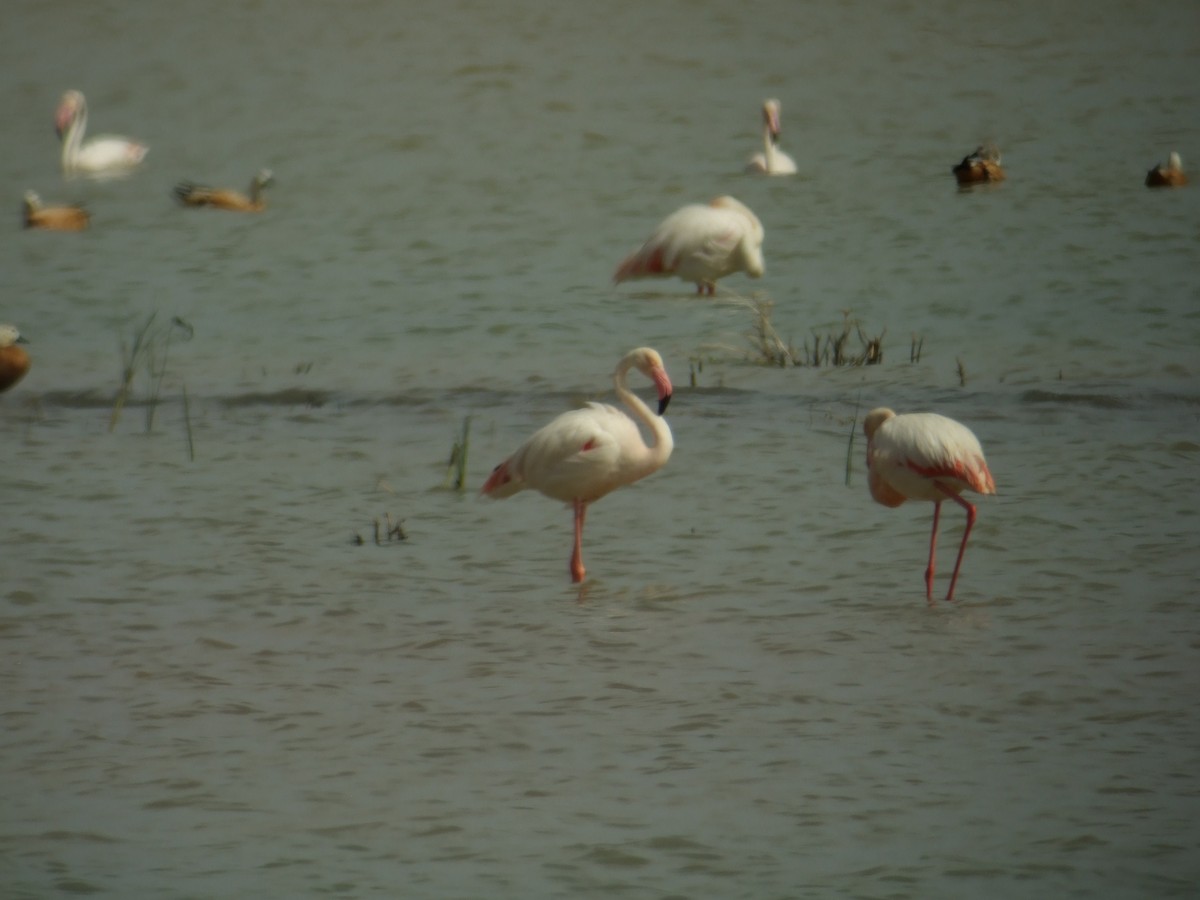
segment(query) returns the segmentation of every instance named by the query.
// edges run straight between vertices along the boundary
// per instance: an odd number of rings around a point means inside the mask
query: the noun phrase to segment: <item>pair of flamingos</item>
[[[582,537],[588,506],[617,488],[637,481],[663,468],[674,448],[673,434],[663,416],[672,396],[672,386],[659,352],[643,346],[623,356],[613,375],[615,393],[633,417],[610,405],[591,402],[585,407],[564,413],[533,434],[513,454],[497,466],[482,487],[482,494],[501,500],[529,488],[572,506],[574,515],[574,545],[569,565],[573,582],[582,582],[586,572],[582,557]],[[970,430],[952,419],[929,413],[898,415],[888,408],[873,409],[864,419],[870,494],[879,503],[893,508],[908,499],[923,499],[935,503],[926,579],[927,599],[932,602],[936,544],[941,503],[948,498],[965,508],[967,520],[946,599],[952,601],[969,534],[976,518],[976,508],[959,495],[965,490],[994,495],[995,485],[978,441]],[[634,368],[655,384],[658,397],[657,414],[629,389],[626,376]],[[638,422],[650,432],[653,441],[645,443]]]

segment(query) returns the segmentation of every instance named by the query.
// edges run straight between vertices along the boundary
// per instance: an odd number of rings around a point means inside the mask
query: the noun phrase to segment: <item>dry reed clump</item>
[[[773,301],[762,299],[738,299],[752,314],[752,329],[747,333],[756,359],[764,364],[782,367],[795,366],[856,366],[880,364],[883,360],[883,341],[887,330],[875,337],[867,337],[857,319],[853,318],[849,310],[844,311],[841,331],[822,334],[814,329],[811,343],[806,339],[802,347],[797,349],[791,341],[784,341],[771,321]],[[851,335],[857,335],[859,346],[854,348],[848,346]]]

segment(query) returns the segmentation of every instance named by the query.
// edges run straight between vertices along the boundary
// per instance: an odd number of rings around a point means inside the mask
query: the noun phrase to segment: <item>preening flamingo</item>
[[[955,420],[933,413],[897,414],[889,408],[876,408],[866,415],[863,426],[867,439],[867,462],[871,497],[887,507],[897,507],[909,498],[927,500],[935,503],[928,564],[925,574],[927,598],[931,603],[940,506],[947,497],[965,508],[967,519],[946,601],[952,601],[969,534],[976,519],[976,508],[959,495],[966,489],[985,495],[996,494],[995,483],[986,463],[980,443],[969,429]]]
[[[14,325],[0,325],[0,391],[5,391],[21,380],[30,368],[30,356],[18,344],[27,343]]]
[[[180,182],[173,191],[181,203],[190,206],[209,206],[230,211],[259,212],[266,207],[263,189],[273,181],[273,173],[268,169],[262,169],[253,177],[248,194],[229,189],[216,189],[199,185],[186,181]]]
[[[962,159],[963,160],[951,169],[960,185],[967,185],[986,182],[996,182],[1004,180],[1005,173],[1001,165],[1001,157],[998,149],[994,144],[978,146],[975,151]]]
[[[90,220],[88,212],[80,205],[46,207],[36,192],[29,190],[24,194],[23,209],[23,223],[25,228],[32,228],[65,231],[81,231],[88,227]]]
[[[507,498],[528,487],[574,506],[574,547],[569,566],[573,582],[581,582],[586,574],[582,558],[582,536],[587,506],[617,488],[640,480],[664,466],[673,451],[673,436],[663,416],[672,395],[672,386],[658,351],[644,347],[629,352],[619,362],[613,374],[615,393],[635,418],[608,404],[589,402],[586,407],[564,413],[532,435],[510,457],[496,467],[482,487],[482,493],[495,499]],[[634,367],[657,385],[658,415],[627,387],[626,375]],[[637,421],[646,426],[653,436],[652,445],[645,445]]]
[[[674,276],[697,284],[697,293],[713,294],[718,278],[740,271],[752,278],[761,277],[765,269],[762,248],[764,233],[762,224],[750,209],[731,196],[719,196],[706,205],[694,204],[681,208],[663,220],[639,250],[627,257],[612,276],[616,283],[632,279]]]
[[[797,166],[791,157],[779,148],[778,143],[781,131],[780,122],[780,104],[778,100],[768,98],[762,106],[764,152],[753,154],[745,168],[748,173],[771,175],[788,175],[797,173]]]
[[[1170,152],[1167,165],[1159,163],[1147,173],[1145,184],[1150,187],[1173,186],[1182,186],[1188,184],[1188,178],[1183,169],[1180,155],[1176,152]]]
[[[78,90],[68,90],[62,97],[56,112],[56,128],[62,143],[62,167],[65,174],[84,174],[99,177],[125,174],[142,162],[148,150],[145,145],[122,137],[108,136],[96,137],[84,143],[88,115],[86,99]]]

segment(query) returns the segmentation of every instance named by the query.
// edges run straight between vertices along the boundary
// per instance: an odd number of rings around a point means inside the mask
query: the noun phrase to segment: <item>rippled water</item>
[[[1196,468],[1200,447],[1198,189],[1146,191],[1143,172],[1173,149],[1200,158],[1199,14],[1193,4],[739,4],[363,3],[219,4],[195,19],[166,3],[16,3],[4,19],[5,192],[89,202],[94,227],[82,236],[12,231],[0,244],[1,314],[30,338],[35,369],[0,401],[3,732],[0,874],[5,896],[806,897],[1186,897],[1200,878]],[[583,398],[605,397],[616,358],[639,343],[661,350],[677,387],[669,416],[678,448],[664,471],[597,504],[589,517],[583,589],[569,583],[570,512],[533,494],[494,504],[474,496],[488,471],[536,427]],[[933,409],[967,422],[983,442],[1001,494],[983,499],[954,605],[925,606],[921,579],[931,511],[922,503],[888,511],[867,497],[856,421],[881,402],[901,410]],[[716,301],[698,300],[678,281],[610,286],[611,269],[667,211],[726,192],[754,207],[767,228],[765,279],[728,278]],[[92,131],[126,133],[151,145],[145,170],[119,183],[63,182],[51,126],[54,103],[68,86],[88,93]],[[746,298],[771,301],[773,325],[799,348],[853,320],[884,343],[882,366],[773,368],[754,362]],[[261,165],[276,171],[267,213],[255,218],[176,208],[169,191],[178,178],[243,185]],[[764,96],[779,96],[795,179],[746,178]],[[992,189],[957,192],[948,167],[985,138],[1000,143],[1010,180]],[[150,316],[162,384],[141,373],[115,428],[109,428],[125,348]],[[467,492],[445,488],[446,460],[465,417],[471,421]],[[942,524],[947,549],[962,532],[957,509]],[[374,542],[390,519],[407,539]]]

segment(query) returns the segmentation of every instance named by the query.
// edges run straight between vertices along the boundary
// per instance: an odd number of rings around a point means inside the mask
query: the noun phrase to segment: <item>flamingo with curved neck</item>
[[[619,362],[613,375],[615,393],[633,417],[611,405],[591,402],[583,408],[564,413],[532,435],[513,454],[495,468],[480,491],[493,499],[505,499],[527,488],[572,505],[574,513],[574,545],[569,568],[574,583],[582,582],[586,572],[582,559],[582,537],[585,517],[589,505],[617,488],[638,481],[663,467],[674,449],[673,435],[663,416],[672,395],[672,386],[659,353],[645,346],[629,352]],[[657,386],[658,412],[657,416],[627,385],[627,373],[635,368]],[[647,446],[637,424],[647,427],[654,440]]]
[[[84,143],[88,115],[86,99],[78,90],[69,90],[63,95],[56,112],[56,129],[62,144],[62,168],[66,175],[82,174],[97,177],[113,177],[126,174],[142,162],[149,149],[143,144],[118,136],[98,136]]]
[[[763,104],[762,108],[764,149],[762,153],[752,155],[745,170],[750,173],[770,175],[788,175],[797,173],[798,169],[792,158],[777,146],[781,132],[780,119],[780,101],[768,98]]]

